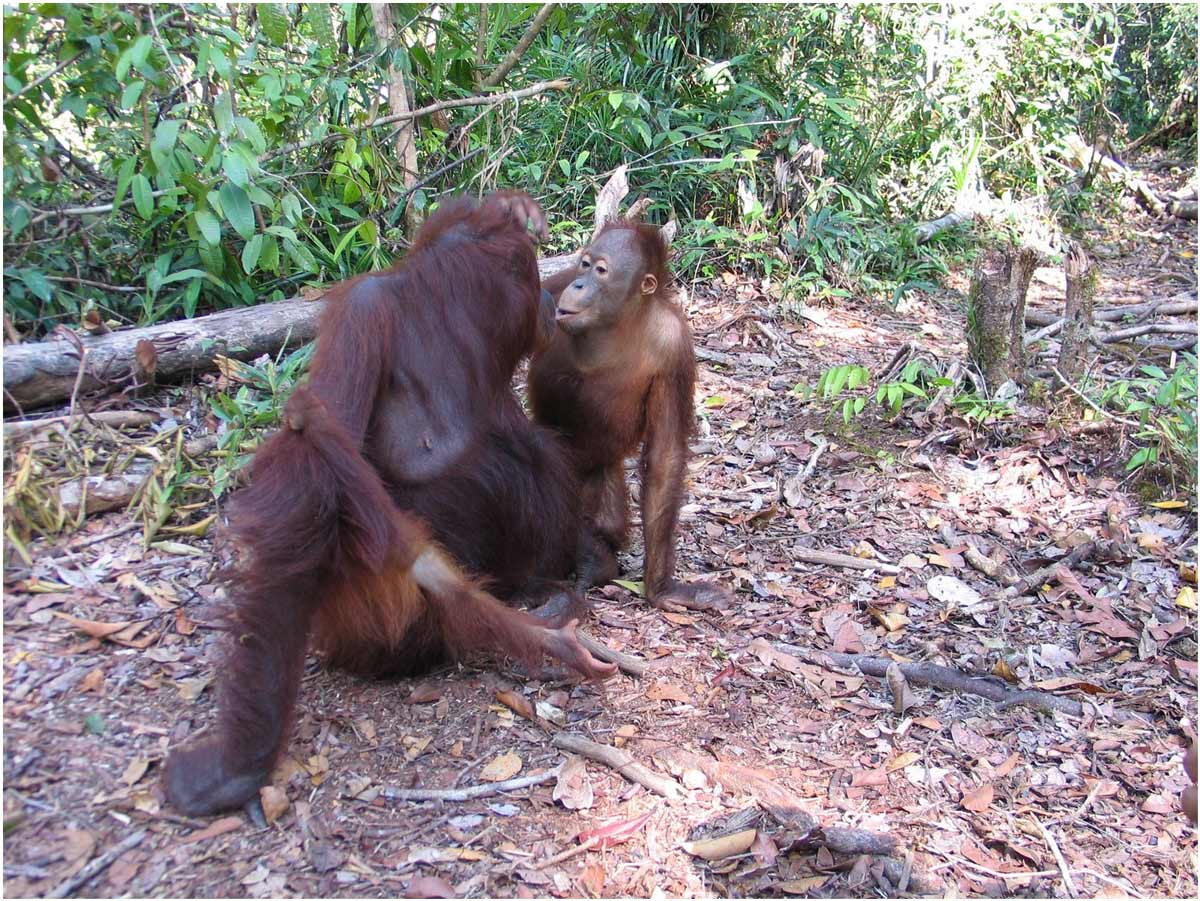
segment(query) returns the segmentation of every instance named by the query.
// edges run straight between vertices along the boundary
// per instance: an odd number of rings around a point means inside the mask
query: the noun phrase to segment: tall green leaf
[[[130,156],[121,166],[118,172],[117,183],[114,198],[114,213],[119,210],[124,200],[134,174],[137,160]]]
[[[177,141],[183,123],[178,120],[163,120],[156,127],[154,137],[150,148],[153,161],[161,173],[168,173],[174,170],[171,155]]]
[[[336,47],[332,18],[332,4],[323,4],[311,3],[305,5],[304,19],[311,29],[320,46],[327,49],[332,49]]]
[[[243,189],[249,186],[249,179],[245,163],[239,155],[228,151],[223,155],[222,168],[233,184]]]
[[[220,241],[221,228],[220,223],[216,216],[208,210],[196,210],[194,214],[195,221],[197,226],[207,242],[212,245],[218,245]]]
[[[228,137],[234,129],[234,121],[231,95],[229,91],[222,91],[217,97],[213,109],[215,121],[222,137]]]
[[[260,234],[255,234],[244,246],[241,258],[243,269],[247,275],[251,275],[256,269],[263,246],[264,235]]]
[[[132,109],[140,97],[145,85],[145,81],[140,79],[129,83],[123,91],[120,99],[119,106],[124,109]]]
[[[264,3],[257,6],[258,20],[263,32],[270,41],[278,46],[286,45],[289,29],[289,20],[285,8],[280,5]]]
[[[255,219],[251,203],[245,191],[241,187],[227,182],[218,193],[221,206],[225,217],[242,238],[249,241],[255,233]]]
[[[131,185],[136,210],[142,218],[148,220],[153,213],[154,203],[150,182],[144,174],[139,173],[133,177]]]

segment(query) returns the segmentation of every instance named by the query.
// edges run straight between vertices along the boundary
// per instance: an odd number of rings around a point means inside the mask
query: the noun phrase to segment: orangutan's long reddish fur
[[[556,628],[501,603],[458,569],[460,564],[492,580],[512,598],[569,574],[578,516],[571,466],[550,435],[524,418],[510,387],[515,366],[539,341],[541,293],[533,241],[524,226],[527,216],[544,232],[544,214],[528,195],[514,193],[446,203],[426,222],[407,258],[391,270],[359,277],[331,288],[308,384],[294,392],[284,411],[284,427],[255,454],[248,486],[235,497],[231,527],[247,554],[229,580],[232,605],[230,650],[221,670],[219,723],[215,739],[172,753],[165,775],[168,798],[182,811],[195,816],[238,806],[257,795],[287,740],[310,633],[332,663],[363,673],[414,673],[446,658],[486,648],[534,662],[548,651],[591,677],[612,672],[582,649],[569,622]]]

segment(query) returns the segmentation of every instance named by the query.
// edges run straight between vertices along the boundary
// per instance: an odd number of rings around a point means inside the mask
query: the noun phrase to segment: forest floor
[[[976,426],[949,410],[888,421],[868,409],[848,428],[828,403],[791,393],[836,364],[859,363],[878,373],[905,344],[941,365],[964,356],[965,269],[934,292],[910,294],[897,311],[883,300],[843,300],[790,321],[760,316],[772,304],[757,285],[733,276],[694,286],[688,310],[699,345],[730,362],[701,362],[697,401],[701,415],[680,539],[683,577],[709,574],[737,592],[737,605],[721,613],[662,613],[617,584],[593,592],[592,636],[650,663],[645,677],[619,676],[602,685],[530,680],[503,664],[453,666],[416,681],[371,682],[309,664],[293,737],[278,773],[265,828],[240,815],[201,822],[178,816],[162,799],[157,784],[166,749],[214,722],[214,542],[184,535],[145,551],[125,512],[88,520],[74,538],[112,536],[65,555],[37,542],[31,568],[9,553],[4,600],[4,894],[8,896],[450,896],[862,896],[955,892],[966,895],[1196,897],[1196,834],[1179,809],[1185,743],[1196,734],[1195,484],[1146,490],[1126,476],[1129,430],[1110,420],[1085,424],[1074,396],[1056,389],[998,424]],[[1195,225],[1129,211],[1089,235],[1102,271],[1097,307],[1139,303],[1196,288]],[[910,682],[899,714],[887,682],[797,651],[794,647],[942,665],[1081,702],[1081,716]],[[560,729],[615,746],[674,785],[663,798],[595,760],[570,760],[550,743]],[[1089,543],[1095,549],[1016,597],[970,562],[975,547],[1024,576]],[[464,801],[397,801],[394,789],[468,787],[541,773],[541,784]],[[1046,267],[1035,276],[1029,304],[1052,312],[1062,309],[1062,270]],[[167,420],[189,421],[189,392],[176,389],[136,403]],[[803,549],[843,553],[874,570],[802,562]],[[1131,349],[1112,347],[1099,364],[1132,370]],[[623,559],[628,579],[640,578],[640,542]],[[733,833],[727,842],[687,846],[685,842]]]

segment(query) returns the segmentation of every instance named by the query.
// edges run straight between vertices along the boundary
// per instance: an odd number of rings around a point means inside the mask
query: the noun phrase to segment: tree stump
[[[1065,263],[1066,297],[1060,355],[1058,361],[1058,369],[1068,380],[1077,381],[1083,373],[1088,341],[1093,321],[1093,304],[1098,285],[1098,270],[1079,244],[1071,242]]]
[[[968,344],[970,356],[982,375],[988,391],[993,393],[1007,381],[1020,382],[1024,380],[1025,353],[1023,343],[1026,294],[1040,255],[1033,248],[1024,247],[989,251],[981,255],[975,267],[968,299]]]

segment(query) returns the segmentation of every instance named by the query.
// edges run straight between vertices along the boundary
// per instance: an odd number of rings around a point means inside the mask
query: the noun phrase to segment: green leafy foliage
[[[356,27],[362,12],[354,8],[308,7],[298,20],[286,5],[237,8],[238,17],[201,4],[154,7],[153,22],[144,7],[49,5],[5,9],[5,35],[12,51],[5,56],[5,250],[18,290],[6,287],[6,305],[14,325],[39,331],[96,306],[107,318],[139,324],[224,307],[292,296],[306,280],[341,278],[388,262],[401,232],[383,217],[395,204],[404,184],[392,159],[376,151],[384,131],[354,136],[354,190],[346,189],[335,161],[346,152],[340,139],[290,153],[286,146],[339,131],[349,133],[376,101],[372,86],[385,78],[346,79],[351,57],[383,74],[384,62],[376,58],[373,31]],[[336,38],[335,15],[341,28],[355,19],[358,46],[342,48]],[[354,237],[336,258],[329,249],[351,231]],[[45,160],[52,160],[63,176],[47,181]],[[57,210],[95,206],[93,215],[61,214]],[[50,60],[34,49],[48,42],[56,51]]]
[[[315,345],[310,345],[287,354],[281,351],[277,357],[258,364],[232,364],[232,380],[237,387],[215,394],[210,400],[211,411],[222,423],[217,450],[222,460],[212,472],[213,494],[219,498],[232,487],[231,477],[249,458],[265,431],[275,426],[283,406],[298,381],[307,370]]]
[[[1157,466],[1168,466],[1171,472],[1195,473],[1197,463],[1197,376],[1196,355],[1189,353],[1180,355],[1170,372],[1154,364],[1142,364],[1137,378],[1118,381],[1108,386],[1103,393],[1103,403],[1127,417],[1136,418],[1140,425],[1134,437],[1138,445],[1126,464],[1127,471],[1149,470]]]
[[[940,374],[936,367],[924,359],[918,357],[906,362],[894,380],[879,383],[872,391],[872,376],[865,367],[851,364],[833,367],[822,374],[815,389],[806,391],[802,386],[797,386],[792,393],[814,395],[840,409],[842,420],[847,425],[864,412],[872,399],[887,418],[894,419],[911,409],[925,409],[941,390],[954,387],[954,383]],[[959,415],[969,421],[984,423],[1013,414],[1012,402],[987,399],[968,391],[957,393],[949,398],[949,403]]]
[[[845,390],[852,392],[868,383],[870,379],[870,372],[864,367],[857,365],[841,365],[826,371],[819,379],[816,392],[819,397],[827,400],[837,397]],[[845,398],[842,402],[842,413],[843,419],[847,424],[865,408],[867,397],[860,394]]]
[[[596,191],[616,166],[627,164],[637,194],[651,198],[650,221],[679,221],[677,268],[690,278],[741,270],[766,277],[786,304],[862,293],[898,299],[936,283],[962,239],[951,234],[919,246],[910,223],[947,211],[960,193],[982,184],[994,194],[1050,194],[1069,213],[1081,202],[1041,162],[1042,149],[1070,131],[1092,135],[1113,118],[1105,102],[1130,112],[1131,136],[1157,124],[1194,71],[1195,23],[1185,9],[1011,4],[981,9],[934,5],[561,5],[501,88],[566,76],[571,89],[485,110],[465,106],[423,118],[416,133],[418,173],[442,173],[410,190],[397,158],[394,127],[368,127],[388,110],[380,95],[394,71],[404,75],[417,105],[469,96],[527,29],[537,5],[481,5],[391,5],[397,35],[391,47],[380,46],[371,8],[362,4],[156,5],[14,5],[4,9],[4,239],[7,265],[6,310],[19,330],[38,334],[94,305],[112,320],[142,323],[294,295],[305,282],[334,280],[386,264],[403,248],[409,210],[424,214],[450,191],[519,186],[529,188],[550,210],[554,251],[574,247],[587,236]]]

